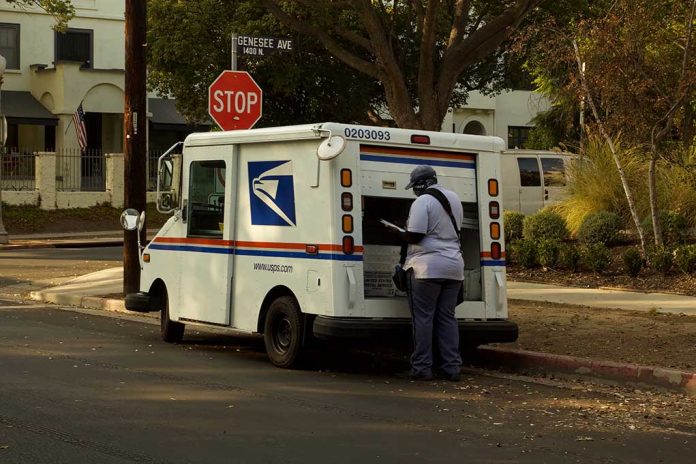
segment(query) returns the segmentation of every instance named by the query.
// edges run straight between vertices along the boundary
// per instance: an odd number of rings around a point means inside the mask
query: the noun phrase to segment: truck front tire
[[[296,300],[290,296],[283,296],[274,300],[271,304],[266,315],[264,323],[264,340],[267,353],[271,361],[276,367],[289,368],[295,367],[299,364],[302,351],[303,320],[301,311]]]
[[[162,339],[166,342],[171,343],[178,343],[182,341],[185,328],[185,324],[171,320],[169,314],[169,309],[168,294],[165,288],[160,295],[160,306],[161,310],[160,317],[160,326]]]

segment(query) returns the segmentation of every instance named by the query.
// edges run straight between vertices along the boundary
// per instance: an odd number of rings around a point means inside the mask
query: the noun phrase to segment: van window
[[[224,196],[225,162],[221,160],[205,161],[192,162],[190,168],[188,237],[222,238],[224,227]]]
[[[564,170],[564,162],[562,158],[541,158],[542,167],[544,176],[544,185],[547,187],[561,187],[566,185],[566,182]]]
[[[538,162],[536,158],[523,158],[521,157],[517,159],[520,173],[520,178],[521,186],[541,186],[541,179]]]

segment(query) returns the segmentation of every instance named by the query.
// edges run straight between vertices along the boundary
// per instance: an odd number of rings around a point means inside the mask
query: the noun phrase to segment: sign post
[[[227,131],[231,130],[250,129],[262,116],[262,90],[249,74],[243,71],[226,71],[222,72],[218,77],[209,87],[208,110],[210,116],[222,130]]]

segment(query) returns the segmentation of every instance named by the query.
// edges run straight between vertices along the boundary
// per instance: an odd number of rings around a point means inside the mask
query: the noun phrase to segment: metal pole
[[[1,134],[0,141],[0,244],[5,244],[9,243],[8,235],[2,220],[2,165],[6,139],[5,120],[3,112],[2,114],[1,97],[1,89],[3,81],[6,62],[5,58],[0,54],[0,126],[1,124],[0,133]]]
[[[231,70],[233,71],[237,71],[237,48],[238,36],[236,33],[232,33],[231,36]]]

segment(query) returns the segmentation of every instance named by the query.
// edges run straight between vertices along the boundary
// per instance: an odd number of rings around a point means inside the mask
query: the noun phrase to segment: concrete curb
[[[478,348],[476,364],[506,370],[528,373],[540,373],[546,375],[563,376],[572,378],[587,377],[611,383],[625,384],[637,387],[656,387],[661,389],[686,393],[696,397],[696,372],[691,372],[653,366],[645,366],[634,364],[595,360],[570,356],[485,346]]]

